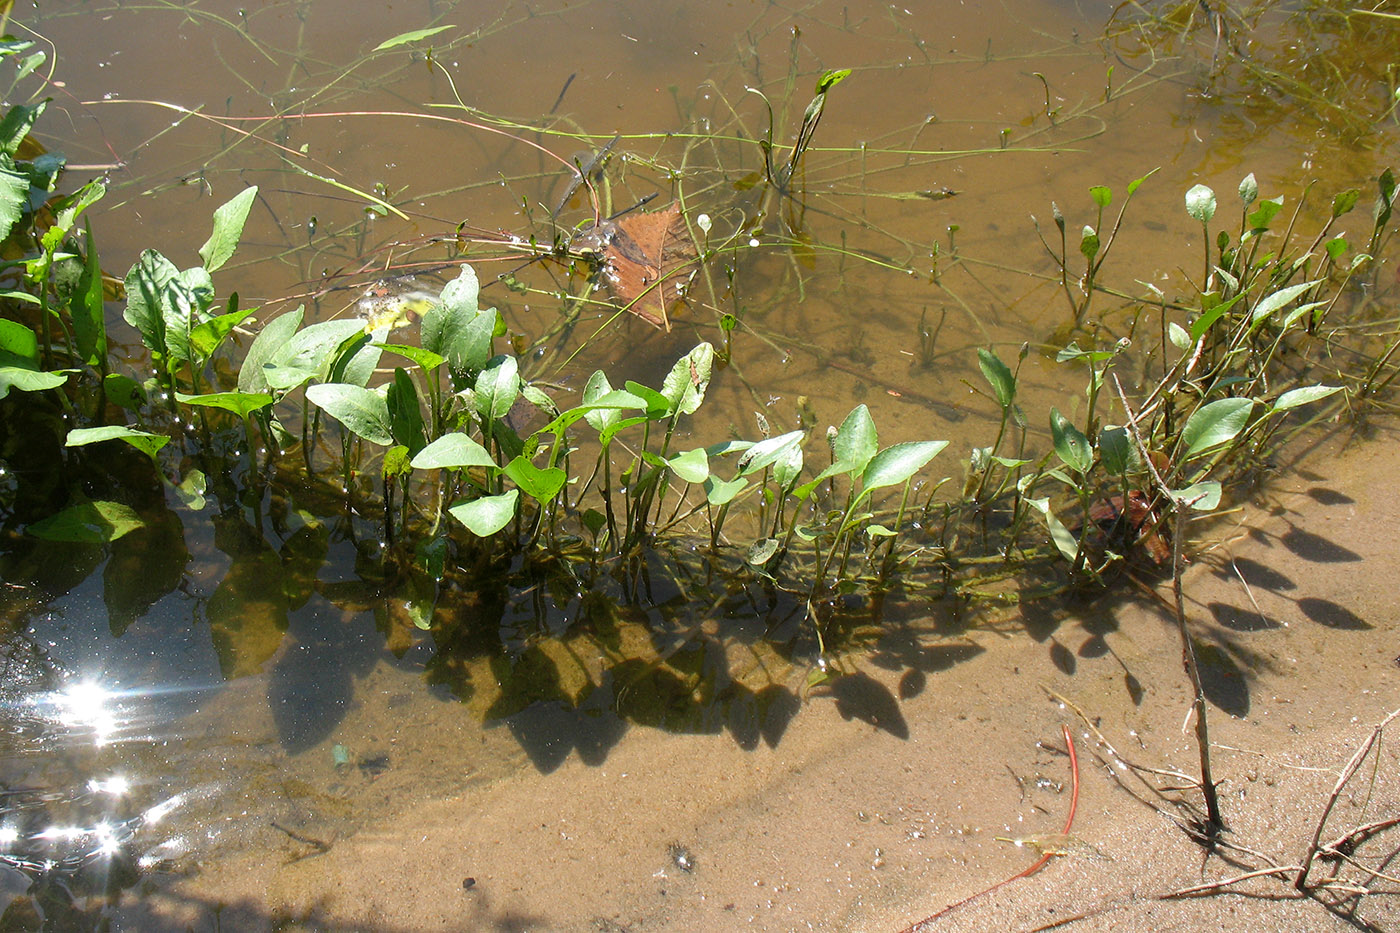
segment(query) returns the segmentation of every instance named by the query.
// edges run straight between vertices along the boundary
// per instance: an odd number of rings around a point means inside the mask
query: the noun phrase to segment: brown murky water
[[[49,4],[16,17],[58,49],[45,143],[108,175],[111,189],[94,220],[105,267],[123,271],[148,245],[191,265],[213,209],[251,182],[262,190],[237,257],[215,280],[267,316],[303,302],[320,318],[343,314],[385,269],[461,260],[446,242],[461,225],[482,240],[467,253],[485,281],[509,271],[524,287],[487,286],[512,331],[535,340],[560,318],[566,273],[522,262],[501,245],[508,236],[549,240],[569,169],[615,138],[605,194],[617,210],[651,194],[707,216],[736,247],[698,279],[669,334],[592,305],[538,375],[572,391],[597,367],[652,385],[699,339],[720,343],[719,314],[739,317],[733,357],[689,429],[703,439],[795,426],[801,396],[825,425],[865,401],[887,442],[950,439],[942,476],[996,423],[994,405],[977,391],[976,346],[1045,348],[1069,322],[1064,293],[1031,223],[1060,205],[1072,231],[1097,220],[1087,189],[1144,177],[1114,249],[1114,283],[1133,295],[1198,263],[1200,233],[1180,205],[1184,189],[1203,181],[1226,197],[1249,171],[1268,195],[1356,186],[1400,155],[1394,121],[1357,134],[1325,105],[1239,79],[1209,80],[1211,43],[1162,44],[1149,56],[1126,22],[1104,40],[1110,6],[1049,2],[791,5],[735,2],[336,5],[331,3]],[[146,874],[108,909],[119,929],[894,930],[1024,867],[1024,851],[995,839],[1058,832],[1067,801],[1059,723],[1084,731],[1038,685],[1072,695],[1143,759],[1189,765],[1175,636],[1146,605],[1040,608],[970,620],[942,606],[900,615],[834,688],[800,689],[811,658],[773,647],[763,617],[710,619],[677,594],[609,618],[609,633],[549,631],[549,616],[523,598],[501,615],[501,656],[471,655],[395,621],[353,547],[308,515],[282,516],[273,533],[229,503],[220,515],[181,512],[162,550],[45,572],[57,593],[23,622],[35,666],[110,690],[33,717],[47,744],[17,748],[5,766],[6,787],[58,787],[119,774],[133,785],[126,802],[77,801],[126,820]],[[1259,800],[1265,834],[1288,824],[1286,802],[1318,791],[1314,767],[1333,768],[1396,694],[1394,626],[1377,602],[1346,599],[1385,580],[1395,560],[1359,527],[1382,511],[1350,474],[1313,482],[1290,478],[1201,559],[1192,587],[1216,649],[1212,701],[1230,717],[1220,742],[1270,755],[1268,768],[1240,753],[1233,792]],[[1020,903],[1003,899],[955,928],[1028,929],[1111,904],[1102,928],[1186,929],[1221,917],[1120,906],[1190,876],[1192,852],[1086,768],[1081,855],[1054,864],[1074,893],[1045,880]],[[852,68],[830,98],[793,197],[761,216],[750,192],[772,106],[775,142],[790,144],[819,74]],[[1049,355],[1032,351],[1022,372],[1026,409],[1076,405],[1083,386]],[[1268,580],[1257,628],[1225,570],[1235,547]],[[675,683],[624,678],[628,648],[695,676]],[[1326,918],[1252,909],[1247,928],[1326,929]],[[1359,561],[1299,553],[1288,536],[1334,542]],[[1106,300],[1094,308],[1114,333],[1127,333],[1130,315]],[[593,217],[577,193],[556,218],[565,230]],[[1394,753],[1372,805],[1395,806]],[[437,36],[376,51],[387,38],[440,25]],[[1308,717],[1299,708],[1335,702],[1355,711]],[[1161,876],[1143,870],[1142,851],[1162,854]],[[1350,584],[1318,570],[1359,566]],[[1374,457],[1356,476],[1386,475]]]

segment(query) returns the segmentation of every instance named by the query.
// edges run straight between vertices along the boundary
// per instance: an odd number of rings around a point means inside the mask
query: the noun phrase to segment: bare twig
[[[1400,708],[1396,708],[1373,728],[1370,734],[1360,745],[1344,769],[1325,806],[1294,882],[1294,886],[1300,891],[1306,890],[1308,875],[1321,847],[1320,842],[1326,823],[1343,790],[1378,741],[1384,729],[1400,715]]]
[[[1193,642],[1186,621],[1182,583],[1184,564],[1182,545],[1189,511],[1194,503],[1172,491],[1154,464],[1140,431],[1137,419],[1128,402],[1120,381],[1114,373],[1114,384],[1139,451],[1160,492],[1175,508],[1175,522],[1173,532],[1173,587],[1175,616],[1182,643],[1183,663],[1192,685],[1194,696],[1195,729],[1201,769],[1201,787],[1207,810],[1207,836],[1213,838],[1224,825],[1220,810],[1216,786],[1211,775],[1210,747],[1204,686],[1201,679]]]
[[[1164,896],[1166,898],[1174,898],[1191,897],[1215,893],[1239,883],[1254,878],[1274,875],[1286,876],[1300,869],[1299,865],[1269,867],[1255,870],[1221,880],[1180,889]]]

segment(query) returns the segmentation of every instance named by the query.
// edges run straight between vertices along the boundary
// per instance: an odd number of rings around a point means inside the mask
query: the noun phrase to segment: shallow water
[[[1115,285],[1139,295],[1138,280],[1180,289],[1178,269],[1198,263],[1200,233],[1180,205],[1186,187],[1209,182],[1226,201],[1242,174],[1255,172],[1266,195],[1358,185],[1400,155],[1393,121],[1358,135],[1306,100],[1233,77],[1211,80],[1210,42],[1162,43],[1151,57],[1132,31],[1104,40],[1106,7],[1056,2],[936,5],[588,2],[503,5],[387,4],[346,11],[332,3],[54,4],[18,18],[59,50],[44,143],[107,175],[111,190],[93,219],[105,267],[119,274],[149,245],[188,265],[216,207],[251,182],[262,188],[237,258],[215,280],[267,317],[303,302],[320,319],[351,312],[368,282],[416,263],[426,281],[459,257],[444,243],[462,223],[481,240],[467,253],[486,283],[508,270],[527,290],[492,283],[482,294],[528,342],[548,332],[575,281],[557,266],[525,265],[502,245],[511,237],[553,239],[550,217],[571,172],[616,136],[603,194],[618,211],[651,194],[706,214],[740,246],[698,280],[669,334],[594,304],[562,341],[543,346],[539,376],[575,392],[595,367],[652,385],[699,339],[719,342],[718,314],[739,316],[733,359],[688,427],[694,438],[755,437],[757,412],[779,432],[796,425],[801,396],[823,426],[868,403],[885,443],[926,437],[952,441],[935,475],[961,476],[955,460],[995,428],[996,407],[980,392],[975,347],[1048,346],[1069,322],[1064,297],[1029,215],[1049,231],[1052,200],[1076,229],[1097,221],[1087,188],[1106,183],[1120,204],[1129,182],[1157,170],[1136,195],[1114,250]],[[801,688],[814,657],[793,599],[708,608],[673,578],[630,606],[606,585],[596,594],[486,588],[457,592],[438,612],[481,624],[418,631],[375,556],[373,517],[342,524],[317,490],[292,485],[251,503],[236,486],[213,490],[203,512],[153,501],[151,526],[102,549],[23,545],[6,550],[7,713],[16,725],[0,773],[31,814],[12,840],[10,892],[22,892],[46,860],[70,858],[77,904],[118,918],[145,894],[173,927],[222,897],[220,885],[259,857],[293,866],[245,909],[258,921],[278,920],[280,903],[315,901],[317,876],[303,866],[352,836],[398,858],[414,844],[394,829],[444,800],[492,801],[495,787],[573,774],[595,806],[608,799],[606,769],[667,769],[666,781],[724,780],[703,762],[719,742],[749,754],[745,787],[771,787],[831,752],[809,710],[904,741],[940,727],[906,718],[903,704],[983,648],[947,635],[968,622],[944,605],[889,606],[883,629],[856,625],[849,648],[865,670],[812,693]],[[853,73],[833,90],[792,197],[760,215],[751,184],[771,102],[778,145],[790,143],[819,74],[838,67]],[[1026,410],[1076,405],[1082,388],[1051,355],[1031,351],[1022,372]],[[539,834],[514,799],[490,820],[498,842],[546,851],[551,837],[573,842],[555,814]],[[622,825],[649,804],[646,788],[618,797],[618,846],[656,846],[666,821],[639,815],[645,834]],[[586,197],[575,193],[556,218],[564,230],[594,218]],[[1132,315],[1105,299],[1095,307],[1112,333],[1126,333]],[[373,52],[392,35],[450,25],[433,38]],[[104,870],[133,895],[103,905]],[[1288,49],[1289,20],[1262,35]],[[363,192],[393,204],[405,217],[371,207]],[[394,927],[392,912],[353,925]],[[44,825],[88,829],[44,837]],[[607,916],[607,896],[586,913]]]

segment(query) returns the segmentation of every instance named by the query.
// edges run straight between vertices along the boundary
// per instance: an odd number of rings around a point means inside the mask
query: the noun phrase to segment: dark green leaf
[[[72,301],[71,312],[75,340],[79,354],[88,365],[99,366],[106,356],[107,348],[102,272],[96,247],[89,224],[85,218],[84,225],[84,268]]]
[[[1120,426],[1106,426],[1100,431],[1099,444],[1100,459],[1105,470],[1112,475],[1121,476],[1127,473],[1132,460],[1132,441],[1127,429]]]
[[[1008,409],[1014,402],[1016,386],[1015,376],[1009,368],[991,349],[978,347],[979,366],[984,376],[992,388],[999,406],[1004,410]]]
[[[1348,213],[1354,208],[1360,197],[1360,190],[1353,188],[1342,192],[1335,196],[1332,205],[1332,216],[1334,220]]]
[[[403,368],[396,367],[393,382],[387,387],[386,400],[393,437],[396,444],[406,447],[411,457],[420,452],[426,444],[426,437],[419,397],[413,380]]]
[[[1082,475],[1087,473],[1092,465],[1093,459],[1092,445],[1084,433],[1071,423],[1053,406],[1050,413],[1050,422],[1054,447],[1059,458],[1069,467]]]

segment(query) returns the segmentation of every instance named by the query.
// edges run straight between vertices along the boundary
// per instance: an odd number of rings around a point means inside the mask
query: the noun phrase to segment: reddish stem
[[[1047,852],[1028,868],[993,885],[948,906],[934,914],[903,929],[899,933],[915,933],[962,906],[1017,880],[1032,875],[1050,861],[1054,853]],[[1072,789],[1071,802],[1062,834],[1066,836],[1070,833],[1076,813],[1079,793],[1079,771],[1076,750],[1068,727],[1061,725],[1067,748],[1071,767]]]

